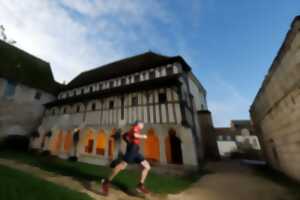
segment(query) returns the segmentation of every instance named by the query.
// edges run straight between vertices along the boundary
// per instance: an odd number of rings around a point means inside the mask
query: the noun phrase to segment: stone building
[[[48,63],[25,52],[1,40],[0,41],[0,141],[9,135],[16,135],[27,136],[34,131],[41,121],[44,111],[44,104],[54,100],[56,90],[59,85],[54,80],[49,63]]]
[[[142,143],[142,151],[145,157],[155,165],[171,165],[197,168],[203,158],[203,151],[202,138],[197,111],[207,110],[206,92],[192,72],[190,66],[179,56],[169,57],[150,52],[142,54],[111,63],[88,71],[83,72],[76,77],[59,92],[56,100],[46,104],[46,111],[39,129],[40,137],[33,142],[32,147],[47,150],[53,154],[65,159],[76,154],[79,161],[102,165],[106,164],[116,157],[115,150],[116,143],[114,135],[117,129],[121,128],[123,132],[129,129],[130,125],[136,120],[141,120],[145,122],[143,133],[148,135],[148,139]],[[74,145],[73,138],[73,129],[80,127],[79,141],[78,145]],[[123,141],[121,146],[124,151],[125,145]]]
[[[300,15],[294,19],[294,20],[278,53],[274,60],[264,81],[252,105],[250,110],[254,126],[260,137],[263,144],[263,148],[269,164],[276,169],[281,171],[293,178],[300,180],[300,106]]]

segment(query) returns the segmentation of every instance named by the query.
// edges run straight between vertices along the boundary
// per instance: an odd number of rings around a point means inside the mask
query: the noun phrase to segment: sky
[[[104,64],[151,50],[160,54],[170,56],[181,55],[190,66],[207,91],[208,106],[212,114],[215,127],[228,126],[231,119],[249,119],[249,109],[260,86],[268,70],[282,43],[294,17],[300,14],[300,0],[168,0],[60,0],[0,0],[0,25],[4,25],[8,38],[16,41],[16,46],[50,63],[56,80],[60,82],[68,82],[83,71],[100,66]]]

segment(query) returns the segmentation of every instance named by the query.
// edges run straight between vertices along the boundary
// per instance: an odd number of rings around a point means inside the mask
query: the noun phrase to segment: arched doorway
[[[106,137],[105,133],[103,129],[101,129],[98,134],[97,138],[96,149],[96,153],[97,155],[101,155],[104,156],[105,154],[106,141]]]
[[[65,137],[64,144],[64,151],[65,153],[69,153],[73,144],[73,139],[72,134],[70,130],[69,129]]]
[[[166,152],[167,162],[173,164],[183,164],[182,153],[181,144],[181,140],[176,136],[176,132],[174,129],[170,129],[168,135],[165,140],[165,144]]]
[[[151,162],[158,162],[160,159],[160,148],[159,139],[155,133],[155,130],[152,128],[148,130],[148,135],[147,133],[148,138],[145,140],[144,149],[145,158]]]
[[[50,148],[51,153],[56,155],[57,154],[61,151],[60,150],[63,138],[63,131],[61,130],[60,132],[55,135],[54,136],[51,142],[51,150]]]
[[[108,145],[108,156],[110,160],[113,160],[114,159],[115,147],[115,128],[113,128],[111,134],[109,138]]]
[[[91,153],[93,152],[94,142],[94,134],[92,130],[90,129],[89,129],[85,137],[84,148],[84,152],[87,153]]]

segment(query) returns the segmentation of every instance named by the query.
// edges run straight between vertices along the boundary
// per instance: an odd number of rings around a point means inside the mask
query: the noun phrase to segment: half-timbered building
[[[46,111],[39,130],[41,137],[32,143],[33,147],[48,150],[53,154],[65,159],[76,154],[79,161],[103,165],[115,158],[115,131],[120,128],[124,131],[128,130],[131,124],[136,120],[141,120],[145,122],[144,134],[148,134],[148,139],[142,143],[141,148],[145,158],[158,165],[177,165],[197,167],[203,158],[202,140],[197,112],[203,110],[207,110],[206,92],[191,70],[190,66],[179,56],[172,57],[164,56],[151,52],[142,54],[111,63],[88,71],[83,72],[76,77],[59,92],[56,100],[46,104]],[[74,145],[73,136],[73,129],[80,127],[79,141],[78,145]],[[125,144],[121,143],[123,149]]]

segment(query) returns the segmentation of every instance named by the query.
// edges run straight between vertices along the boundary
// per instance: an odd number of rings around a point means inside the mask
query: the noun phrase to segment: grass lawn
[[[3,200],[64,200],[68,199],[77,200],[92,200],[90,197],[84,194],[70,190],[67,188],[62,187],[49,182],[38,178],[26,173],[13,169],[6,167],[0,165],[0,199]]]
[[[28,164],[38,167],[42,169],[60,174],[73,177],[82,180],[89,180],[100,181],[101,178],[106,177],[110,174],[111,170],[109,167],[99,166],[88,164],[63,160],[50,156],[44,156],[21,152],[5,151],[0,151],[0,158],[4,158],[21,161]],[[195,175],[191,177],[185,177],[187,178],[164,175],[159,175],[151,172],[146,182],[146,186],[153,192],[163,194],[176,193],[181,191],[187,188],[198,179],[202,175]],[[113,184],[117,186],[123,190],[127,190],[136,187],[140,175],[139,171],[128,170],[124,170],[114,179]]]

